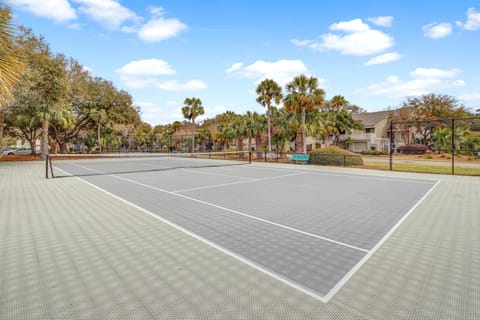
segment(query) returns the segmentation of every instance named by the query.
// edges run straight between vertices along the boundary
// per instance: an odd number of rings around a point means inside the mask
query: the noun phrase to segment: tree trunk
[[[43,120],[41,123],[42,130],[41,149],[41,155],[44,159],[49,152],[48,147],[48,131],[49,121],[47,120]],[[32,148],[32,152],[34,149],[35,148]]]
[[[99,153],[102,153],[101,135],[101,128],[100,123],[97,128],[97,136],[99,149]]]
[[[192,121],[193,129],[192,144],[192,152],[195,152],[195,141],[196,127],[194,121]]]
[[[65,153],[67,152],[67,144],[66,142],[62,142],[60,145],[60,153],[64,154]]]
[[[2,109],[0,109],[0,151],[1,153],[1,148],[3,145],[3,139],[4,121],[4,110]]]
[[[303,131],[302,129],[298,129],[296,133],[295,144],[295,152],[298,153],[303,153],[304,142],[303,139]]]
[[[255,137],[256,151],[258,152],[262,152],[263,146],[262,138],[261,134],[260,134]]]
[[[267,128],[268,134],[268,151],[270,152],[272,151],[271,144],[271,127],[270,110],[270,104],[268,104],[267,107],[267,122],[268,130]]]
[[[307,153],[306,146],[306,111],[305,107],[302,107],[301,111],[302,123],[302,130],[301,135],[302,133],[302,153],[306,154]]]
[[[238,150],[236,151],[243,151],[243,137],[239,137],[238,139],[237,137],[237,142]]]

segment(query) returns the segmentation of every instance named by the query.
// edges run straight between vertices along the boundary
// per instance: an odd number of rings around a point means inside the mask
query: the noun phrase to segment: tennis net
[[[45,170],[45,174],[46,178],[55,178],[71,176],[86,176],[116,174],[123,174],[139,172],[148,172],[187,168],[203,168],[242,165],[251,163],[251,153],[247,151],[235,151],[231,152],[186,153],[119,153],[97,154],[51,154],[46,157]]]

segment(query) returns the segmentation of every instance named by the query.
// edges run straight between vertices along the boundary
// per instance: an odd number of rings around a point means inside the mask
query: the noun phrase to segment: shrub
[[[330,146],[320,149],[313,150],[310,154],[309,164],[343,166],[354,166],[363,165],[363,161],[361,156],[343,149],[333,146]]]
[[[363,155],[388,155],[388,152],[387,151],[373,150],[368,150],[364,151],[359,152]]]
[[[397,148],[397,150],[399,153],[408,154],[424,154],[428,149],[429,148],[425,145],[421,144],[407,144],[409,145],[404,145]]]

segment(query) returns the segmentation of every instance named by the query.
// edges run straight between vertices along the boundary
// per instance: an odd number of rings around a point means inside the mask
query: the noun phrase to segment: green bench
[[[309,155],[307,154],[292,154],[291,159],[292,162],[295,163],[298,161],[302,162],[302,164],[306,164],[307,163],[309,159]]]

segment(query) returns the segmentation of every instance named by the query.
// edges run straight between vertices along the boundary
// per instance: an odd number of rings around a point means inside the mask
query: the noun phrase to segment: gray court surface
[[[164,166],[156,164],[162,159],[92,160],[55,162],[57,167],[86,181],[188,231],[275,276],[319,296],[322,301],[328,301],[342,283],[347,282],[349,272],[360,267],[364,259],[385,236],[434,185],[436,181],[377,177],[285,169],[251,165],[230,165],[221,161],[215,162],[200,160],[182,160],[178,168],[168,168],[171,160],[164,160]]]
[[[368,259],[327,303],[323,302],[208,244],[109,194],[105,193],[77,178],[44,179],[45,167],[43,162],[0,162],[0,319],[31,320],[55,320],[78,319],[86,320],[127,319],[161,320],[194,319],[290,320],[315,319],[402,319],[480,319],[480,179],[476,177],[418,174],[357,169],[277,164],[264,164],[263,177],[275,177],[277,171],[316,175],[326,179],[329,173],[372,181],[376,179],[440,182],[388,237]],[[171,187],[179,190],[206,185],[201,179],[211,179],[206,176],[197,181]],[[237,178],[238,183],[258,178],[253,170],[250,176]],[[324,189],[315,205],[320,208],[320,197],[330,196]],[[287,193],[290,199],[297,196],[291,187]],[[275,198],[266,200],[272,205],[276,201],[289,202]],[[176,174],[191,175],[190,171],[184,170]]]

